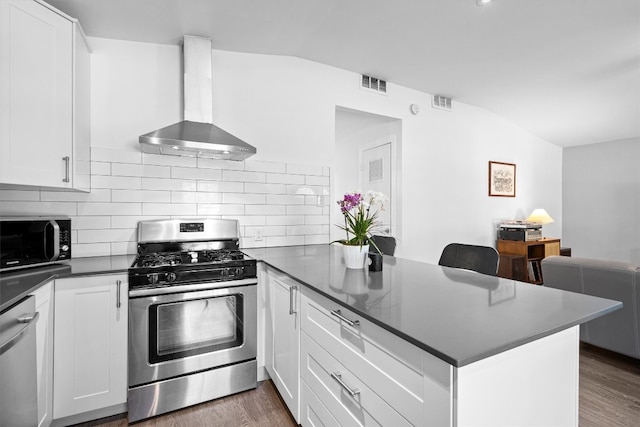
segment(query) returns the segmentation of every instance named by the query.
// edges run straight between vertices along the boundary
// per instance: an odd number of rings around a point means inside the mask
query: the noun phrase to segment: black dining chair
[[[495,248],[486,246],[482,246],[454,243],[446,245],[442,253],[438,265],[464,269],[475,271],[487,275],[496,276],[498,271],[499,259],[499,255]]]
[[[377,247],[383,255],[389,255],[393,256],[395,252],[396,244],[396,238],[389,236],[378,235],[374,235],[370,238],[376,245],[370,245],[369,252],[377,252],[376,248]]]

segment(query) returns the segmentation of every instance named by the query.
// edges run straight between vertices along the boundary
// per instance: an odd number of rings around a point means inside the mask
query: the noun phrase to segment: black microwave
[[[50,264],[59,261],[71,259],[71,219],[64,217],[0,217],[0,270],[4,271],[34,266]]]

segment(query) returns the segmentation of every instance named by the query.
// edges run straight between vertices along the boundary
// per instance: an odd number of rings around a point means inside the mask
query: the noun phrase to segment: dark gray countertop
[[[36,290],[42,285],[55,278],[86,275],[97,275],[102,274],[125,273],[133,261],[136,255],[121,255],[117,256],[110,256],[78,258],[49,266],[30,268],[2,273],[0,275],[0,312],[11,306]]]
[[[307,246],[252,249],[242,249],[246,254],[263,261],[330,299],[456,367],[460,367],[579,324],[621,308],[620,302],[484,275],[472,272],[386,256],[384,258],[383,271],[350,270],[345,267],[340,246],[314,245]]]

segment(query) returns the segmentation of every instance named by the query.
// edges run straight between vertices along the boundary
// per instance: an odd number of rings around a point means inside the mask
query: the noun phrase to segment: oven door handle
[[[151,288],[135,289],[129,290],[129,296],[133,297],[156,296],[160,295],[199,291],[203,290],[222,289],[240,286],[257,285],[257,278],[251,278],[249,279],[245,279],[215,282],[211,282],[169,286],[156,288]]]

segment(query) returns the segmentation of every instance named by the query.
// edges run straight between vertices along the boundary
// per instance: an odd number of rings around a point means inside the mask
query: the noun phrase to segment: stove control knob
[[[226,277],[230,275],[230,272],[228,268],[225,268],[220,270],[220,276],[222,277]]]
[[[170,272],[166,274],[166,279],[168,282],[172,282],[176,280],[176,273],[172,272]]]
[[[151,284],[156,284],[158,281],[158,274],[156,273],[151,273],[147,275],[148,283]]]
[[[236,267],[238,268],[235,268],[234,273],[235,276],[241,276],[243,271],[244,270],[240,267]]]

